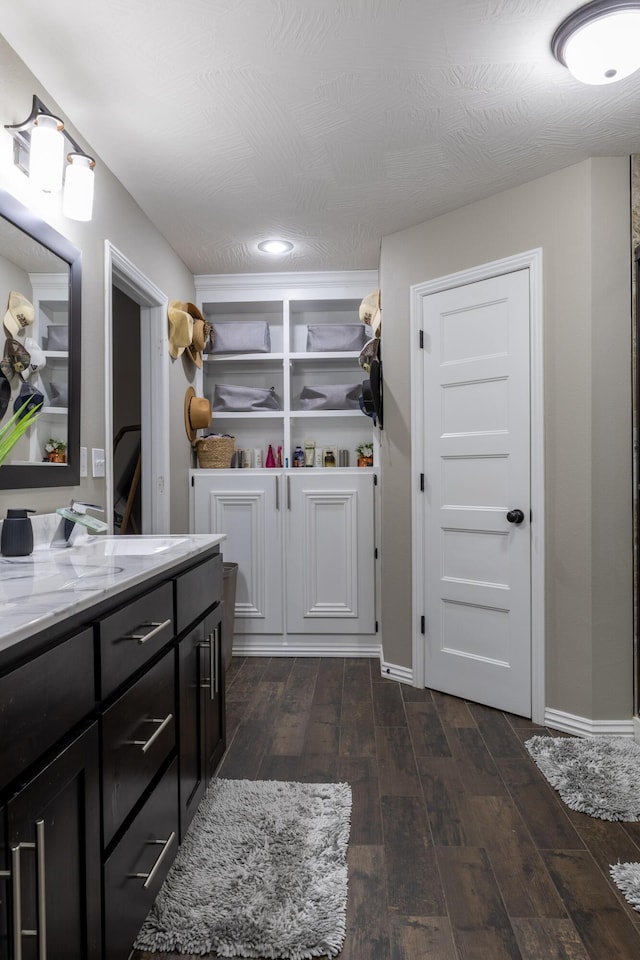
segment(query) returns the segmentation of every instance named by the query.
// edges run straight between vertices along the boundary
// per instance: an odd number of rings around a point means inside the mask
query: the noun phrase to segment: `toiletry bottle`
[[[24,508],[9,508],[7,512],[7,516],[3,523],[0,541],[0,552],[4,557],[29,556],[33,550],[33,528],[28,514],[36,511]]]
[[[275,458],[272,445],[269,443],[265,464],[266,468],[275,468],[276,464]]]
[[[281,468],[283,465],[283,461],[282,446],[278,446],[277,451],[277,467]]]
[[[295,448],[293,462],[293,467],[304,467],[305,459],[304,452],[301,446],[297,445]]]

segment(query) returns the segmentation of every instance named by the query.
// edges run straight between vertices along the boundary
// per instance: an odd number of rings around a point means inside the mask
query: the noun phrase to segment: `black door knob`
[[[511,510],[507,513],[506,518],[509,522],[518,525],[522,523],[524,519],[524,512],[520,509],[516,508],[516,509]]]

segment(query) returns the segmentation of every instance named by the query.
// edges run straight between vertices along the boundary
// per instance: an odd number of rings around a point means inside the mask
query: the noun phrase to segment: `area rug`
[[[631,738],[613,737],[600,737],[589,739],[535,736],[525,743],[531,756],[547,779],[570,808],[597,818],[613,821],[640,821],[640,748]]]
[[[351,787],[347,784],[309,784],[290,782],[216,779],[212,783],[195,816],[166,879],[136,941],[137,949],[202,955],[211,953],[226,957],[284,958],[289,960],[338,955],[345,937],[347,889],[347,850],[351,810]]]
[[[628,863],[617,864],[610,867],[610,872],[614,881],[625,897],[626,900],[633,906],[635,910],[640,911],[640,863]]]

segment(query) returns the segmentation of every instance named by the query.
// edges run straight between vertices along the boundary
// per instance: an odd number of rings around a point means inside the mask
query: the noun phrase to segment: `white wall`
[[[385,661],[406,666],[411,665],[411,538],[410,379],[409,286],[540,246],[543,250],[545,362],[547,603],[547,706],[583,717],[605,719],[630,718],[632,707],[632,592],[629,159],[598,157],[383,239],[381,273],[383,332],[385,427],[382,436],[382,600]]]
[[[59,198],[50,198],[33,190],[27,178],[12,163],[12,138],[2,126],[23,121],[31,110],[32,96],[36,94],[56,113],[57,105],[4,40],[0,37],[0,184],[82,250],[83,260],[82,323],[81,445],[109,449],[110,443],[104,435],[104,240],[108,239],[171,299],[194,300],[195,290],[192,275],[122,186],[97,157],[95,203],[93,220],[86,224],[65,219],[61,214]],[[183,426],[183,398],[188,382],[188,367],[180,360],[171,363],[171,501],[172,531],[186,530],[188,525],[187,494],[187,471],[190,465],[190,450]],[[32,506],[40,512],[47,512],[75,497],[98,503],[105,502],[104,480],[88,478],[74,488],[48,488],[26,492],[0,491],[0,518],[9,506]],[[72,118],[67,118],[69,131],[92,156],[96,154],[72,126]],[[0,308],[4,294],[0,289]]]

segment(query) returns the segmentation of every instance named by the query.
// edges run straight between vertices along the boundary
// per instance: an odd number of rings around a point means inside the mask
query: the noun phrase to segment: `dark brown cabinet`
[[[222,636],[224,605],[220,603],[214,610],[187,633],[178,643],[179,735],[180,835],[181,842],[201,800],[207,785],[220,761],[225,745],[224,673]]]
[[[95,722],[7,802],[4,811],[5,832],[1,848],[4,893],[0,945],[1,960],[31,960],[46,956],[47,960],[97,960],[101,955],[101,931],[98,742],[98,731]]]
[[[0,960],[127,960],[135,938],[172,863],[180,841],[225,750],[222,639],[222,559],[217,546],[103,602],[52,630],[30,638],[28,655],[13,650],[14,659],[4,665],[0,656]]]

